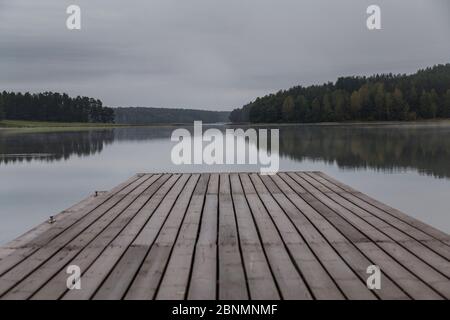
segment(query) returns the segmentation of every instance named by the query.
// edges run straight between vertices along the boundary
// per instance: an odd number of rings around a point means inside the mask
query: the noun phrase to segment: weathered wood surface
[[[192,174],[138,174],[112,190],[89,198],[55,216],[54,223],[45,222],[0,249],[0,299],[202,299],[366,299],[450,299],[450,236],[376,200],[320,172],[285,172],[270,177],[252,173]],[[381,267],[381,290],[367,289],[367,268],[370,264]],[[81,271],[81,290],[67,289],[68,266],[77,265]]]

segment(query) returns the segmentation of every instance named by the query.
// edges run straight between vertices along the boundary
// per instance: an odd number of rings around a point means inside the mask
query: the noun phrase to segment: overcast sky
[[[367,75],[386,72],[408,73],[433,64],[450,62],[450,1],[446,0],[173,0],[6,0],[0,0],[0,90],[28,91],[35,92],[48,90],[100,98],[108,106],[188,107],[215,110],[230,110],[249,102],[258,96],[296,85],[306,85],[331,81],[342,75]],[[66,27],[66,7],[71,4],[78,4],[82,10],[82,31],[69,31]],[[369,31],[366,27],[366,9],[371,4],[379,4],[382,10],[382,31]]]

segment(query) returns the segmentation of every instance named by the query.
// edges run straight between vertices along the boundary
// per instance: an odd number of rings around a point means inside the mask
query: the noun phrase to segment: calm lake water
[[[108,190],[138,172],[256,171],[258,167],[246,166],[177,166],[171,163],[170,153],[175,143],[169,140],[174,128],[166,127],[135,127],[130,128],[45,132],[28,129],[18,130],[0,130],[0,244],[4,244],[41,222],[81,200],[96,190]],[[442,230],[450,233],[450,122],[419,124],[313,125],[280,126],[280,170],[316,170],[325,172],[341,181]],[[226,126],[216,126],[223,131]]]

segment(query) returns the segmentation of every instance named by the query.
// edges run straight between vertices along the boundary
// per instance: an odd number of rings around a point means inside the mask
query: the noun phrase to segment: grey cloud
[[[450,62],[448,54],[450,50],[449,24],[450,6],[447,0],[375,0],[382,8],[383,31],[370,32],[365,28],[366,8],[375,1],[359,0],[155,0],[149,1],[89,0],[42,0],[34,2],[28,0],[0,1],[0,85],[1,89],[29,91],[53,90],[99,97],[109,106],[127,105],[229,109],[243,105],[257,96],[298,84],[305,85],[335,80],[338,76],[390,72],[408,72],[437,63]],[[75,2],[82,7],[82,31],[68,31],[65,27],[65,7]]]

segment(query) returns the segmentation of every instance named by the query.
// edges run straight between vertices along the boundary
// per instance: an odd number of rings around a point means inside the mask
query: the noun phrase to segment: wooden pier
[[[54,221],[44,223],[0,249],[0,299],[190,299],[195,300],[226,299],[450,299],[450,236],[377,201],[319,172],[288,172],[270,176],[244,173],[232,174],[139,174],[108,192],[98,193],[54,217]],[[381,268],[381,290],[370,290],[367,286],[367,267],[375,264]],[[81,271],[81,289],[68,290],[68,266],[77,265]]]

